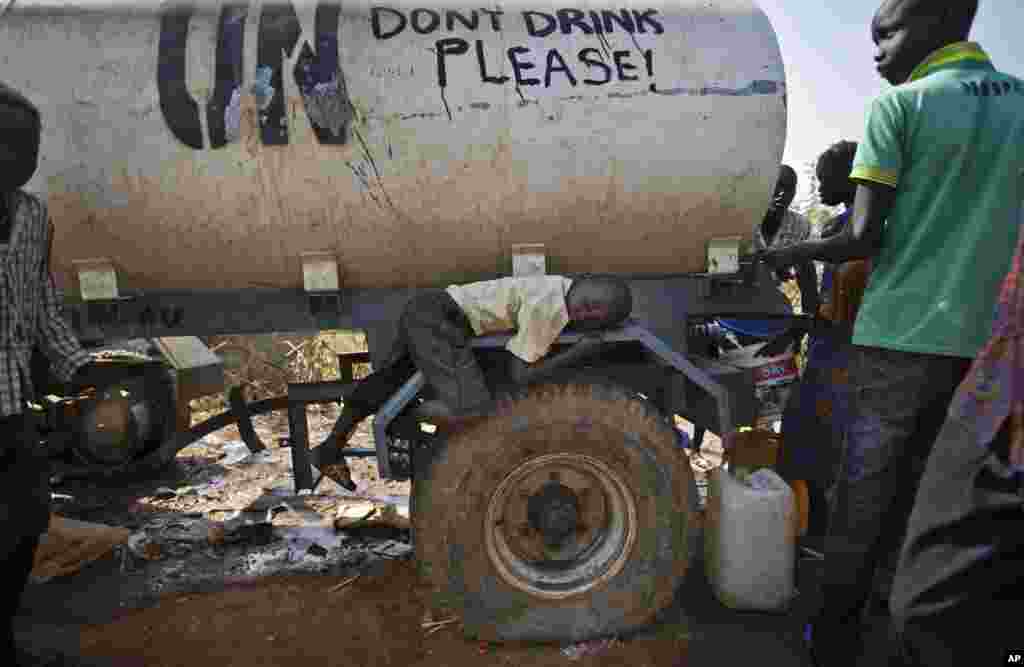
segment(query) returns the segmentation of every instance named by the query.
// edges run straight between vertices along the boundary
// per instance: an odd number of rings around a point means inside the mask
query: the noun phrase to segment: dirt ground
[[[688,633],[684,623],[667,623],[642,636],[625,641],[616,638],[573,645],[480,644],[464,638],[457,618],[432,618],[416,575],[408,531],[368,522],[341,531],[334,524],[339,513],[367,499],[407,512],[409,484],[382,481],[372,460],[355,460],[351,466],[359,489],[353,494],[326,480],[315,495],[295,496],[289,449],[278,446],[288,429],[285,414],[256,417],[253,424],[268,450],[250,455],[234,426],[210,435],[180,452],[176,466],[157,479],[121,480],[116,483],[67,480],[54,490],[65,496],[54,509],[61,516],[131,528],[132,543],[106,559],[112,582],[119,577],[138,583],[117,586],[112,613],[85,612],[80,637],[82,655],[106,664],[160,666],[295,665],[321,661],[350,665],[454,665],[472,661],[476,666],[627,665],[633,667],[687,665]],[[309,412],[311,442],[319,442],[327,433],[337,412],[328,407],[323,413]],[[693,463],[699,479],[720,461],[715,441]],[[351,446],[372,447],[370,424],[362,425]],[[80,578],[65,585],[73,588],[105,566],[95,564],[65,579]]]
[[[169,596],[157,606],[103,626],[82,629],[82,655],[105,658],[118,665],[148,665],[154,667],[222,665],[257,666],[312,664],[385,665],[458,665],[538,667],[576,662],[582,665],[629,665],[640,667],[683,665],[687,643],[671,636],[613,645],[595,655],[575,657],[584,647],[476,643],[462,638],[457,619],[432,619],[426,609],[412,563],[405,561],[388,563],[380,572],[358,578],[286,577],[232,585],[217,593]]]

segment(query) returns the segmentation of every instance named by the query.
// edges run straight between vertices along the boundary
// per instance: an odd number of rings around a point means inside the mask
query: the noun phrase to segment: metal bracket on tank
[[[113,261],[108,258],[93,258],[72,261],[78,283],[80,297],[84,303],[85,318],[88,323],[101,326],[112,324],[118,321],[120,316],[119,304],[129,299],[120,296],[117,281],[117,273]]]
[[[546,275],[546,254],[544,244],[514,244],[512,248],[512,260],[513,276],[517,277],[535,275]]]
[[[705,279],[699,289],[699,296],[706,299],[730,293],[738,287],[749,288],[757,282],[757,259],[749,242],[741,237],[730,237],[711,239],[707,244],[707,272],[699,275]]]
[[[341,308],[341,296],[338,265],[337,257],[331,252],[316,251],[303,253],[301,257],[304,289],[307,295],[310,315],[315,317],[340,313]]]

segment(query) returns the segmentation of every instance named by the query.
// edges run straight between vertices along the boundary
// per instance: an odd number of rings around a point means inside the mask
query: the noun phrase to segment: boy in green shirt
[[[894,86],[873,102],[851,177],[858,182],[853,222],[843,234],[761,254],[770,266],[787,266],[811,259],[833,262],[872,258],[873,270],[854,329],[851,377],[857,395],[827,540],[823,608],[813,624],[813,651],[820,666],[855,664],[861,648],[859,620],[880,561],[900,545],[918,480],[954,391],[987,337],[1001,278],[1006,274],[1017,233],[1024,178],[1024,81],[996,71],[981,47],[966,41],[977,9],[977,0],[885,0],[871,25],[878,72]]]

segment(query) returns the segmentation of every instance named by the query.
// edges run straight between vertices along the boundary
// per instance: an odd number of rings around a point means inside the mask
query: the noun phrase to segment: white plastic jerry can
[[[706,574],[716,597],[727,607],[739,610],[786,611],[795,596],[796,513],[794,492],[776,472],[762,468],[741,481],[722,468],[717,468],[710,476],[704,535]]]

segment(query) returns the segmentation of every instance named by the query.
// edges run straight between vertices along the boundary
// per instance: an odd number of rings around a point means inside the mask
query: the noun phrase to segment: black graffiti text
[[[577,33],[587,35],[621,32],[627,34],[663,34],[664,28],[656,10],[584,10],[565,8],[552,13],[537,11],[522,11],[521,16],[527,32],[532,37],[546,37],[557,32],[566,35]],[[438,10],[423,8],[413,9],[407,12],[388,7],[378,6],[371,8],[371,30],[377,40],[387,40],[397,36],[408,30],[419,35],[430,35],[438,32],[473,31],[488,30],[494,32],[502,32],[504,25],[504,13],[500,10]]]
[[[649,77],[653,77],[653,51],[648,49],[641,52],[617,50],[607,56],[598,48],[583,48],[568,57],[555,48],[537,51],[524,46],[514,46],[506,50],[504,56],[510,65],[512,74],[497,74],[488,68],[486,52],[489,47],[481,40],[475,40],[472,50],[474,54],[481,82],[500,85],[511,82],[516,86],[543,86],[548,89],[554,83],[565,82],[574,87],[580,84],[592,86],[598,86],[617,81],[627,82],[640,80],[642,71]],[[449,84],[448,65],[450,58],[468,56],[471,50],[470,42],[461,38],[449,37],[436,41],[434,49],[436,56],[438,85],[445,89]]]
[[[533,37],[545,37],[558,31],[565,35],[575,32],[587,35],[613,33],[617,30],[629,34],[644,34],[650,32],[658,36],[664,32],[664,28],[657,16],[658,10],[649,9],[644,11],[634,10],[618,10],[584,11],[576,9],[560,9],[554,14],[537,11],[523,11],[522,15],[529,35]]]
[[[422,35],[432,34],[443,29],[450,32],[460,29],[475,31],[488,28],[494,32],[501,32],[504,11],[483,9],[477,10],[449,10],[439,11],[431,9],[420,8],[405,12],[387,7],[372,7],[371,12],[371,29],[375,39],[384,40],[397,36],[407,29]]]

